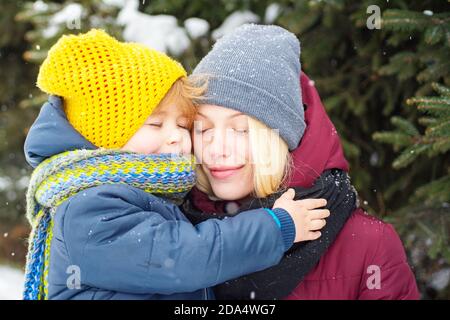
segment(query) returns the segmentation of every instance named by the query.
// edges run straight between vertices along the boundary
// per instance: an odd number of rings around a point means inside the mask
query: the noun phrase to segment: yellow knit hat
[[[36,85],[44,92],[63,97],[65,111],[69,121],[77,131],[81,133],[85,138],[98,147],[111,148],[121,148],[143,124],[169,90],[175,81],[181,77],[186,76],[186,72],[180,64],[162,53],[136,43],[122,43],[110,36],[102,30],[94,29],[84,34],[64,36],[49,50],[48,55],[40,68]]]

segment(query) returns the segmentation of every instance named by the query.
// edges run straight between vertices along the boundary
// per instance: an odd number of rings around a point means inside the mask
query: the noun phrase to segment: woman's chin
[[[248,194],[252,191],[250,190],[237,190],[237,188],[230,185],[231,186],[224,187],[226,186],[212,186],[212,189],[216,197],[222,200],[231,201],[242,199],[248,196]]]
[[[213,192],[216,197],[223,200],[230,201],[237,200],[245,198],[252,193],[253,189],[253,181],[252,174],[248,167],[245,166],[238,169],[231,173],[226,171],[218,172],[210,172],[209,170],[205,170],[205,171]]]

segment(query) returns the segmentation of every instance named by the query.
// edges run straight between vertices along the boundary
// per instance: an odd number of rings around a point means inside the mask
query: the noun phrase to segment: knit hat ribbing
[[[218,40],[211,51],[204,57],[194,70],[193,75],[208,75],[208,86],[206,94],[206,99],[202,100],[202,104],[212,104],[234,109],[254,117],[273,129],[278,129],[281,137],[287,142],[290,150],[295,149],[298,145],[306,127],[299,82],[300,74],[300,44],[295,35],[280,27],[251,24],[247,24],[238,28],[231,33]]]
[[[37,81],[37,86],[46,93],[57,95],[63,98],[65,111],[69,121],[85,138],[98,147],[109,148],[120,148],[129,140],[151,114],[169,90],[175,81],[186,74],[183,67],[165,54],[136,43],[123,43],[110,36],[102,30],[94,29],[84,34],[64,36],[49,50],[48,55],[40,69]]]

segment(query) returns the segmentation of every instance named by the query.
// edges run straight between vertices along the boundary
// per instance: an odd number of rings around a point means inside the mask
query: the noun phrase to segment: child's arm
[[[286,250],[292,245],[295,235],[295,230],[290,216],[282,209],[274,209],[282,224],[281,229],[272,216],[263,209],[252,210],[224,220],[211,219],[194,226],[187,220],[177,206],[169,203],[161,203],[160,199],[136,189],[120,185],[105,185],[85,190],[69,199],[58,208],[55,224],[61,224],[62,236],[70,258],[70,263],[80,267],[82,284],[103,289],[134,293],[152,293],[169,294],[179,292],[189,292],[215,285],[234,278],[270,267],[278,263]]]
[[[24,144],[24,149],[26,160],[32,167],[36,167],[40,162],[53,155],[66,151],[80,149],[96,149],[96,147],[88,141],[70,125],[63,110],[61,98],[54,96],[50,96],[47,102],[43,105],[37,118],[31,127]]]

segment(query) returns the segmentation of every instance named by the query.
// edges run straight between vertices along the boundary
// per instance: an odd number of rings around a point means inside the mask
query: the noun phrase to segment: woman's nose
[[[222,132],[221,130],[217,130],[214,134],[211,141],[210,146],[210,151],[212,159],[227,158],[230,156],[230,152],[231,148],[230,145],[232,142],[232,140],[230,136],[226,131]]]

